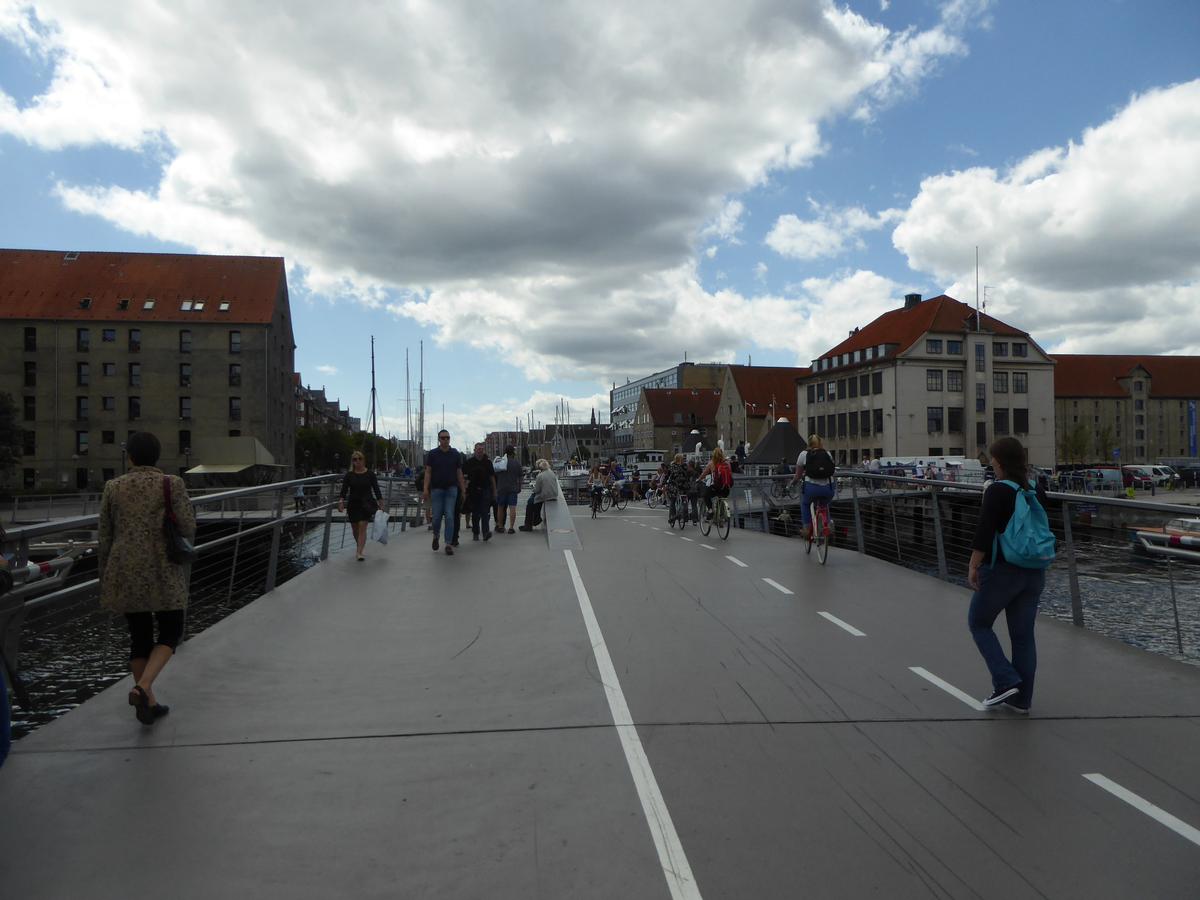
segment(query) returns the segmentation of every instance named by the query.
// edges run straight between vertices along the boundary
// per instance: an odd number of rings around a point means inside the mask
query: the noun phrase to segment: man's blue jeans
[[[835,495],[835,490],[833,486],[813,483],[806,480],[803,484],[802,499],[802,522],[804,529],[810,527],[811,521],[811,504],[818,499],[832,499]]]
[[[1003,690],[1019,684],[1019,693],[1011,699],[1018,705],[1026,708],[1031,704],[1037,660],[1034,628],[1040,597],[1044,587],[1045,575],[1044,570],[1024,568],[1001,562],[992,567],[984,564],[979,570],[980,589],[973,594],[969,608],[968,625],[979,650],[990,672],[995,690]],[[994,622],[1001,612],[1005,613],[1012,649],[1011,663],[1007,658],[993,629]]]
[[[431,489],[431,498],[433,533],[437,535],[441,521],[445,520],[444,531],[446,544],[450,544],[453,540],[458,492],[458,487],[435,488]]]

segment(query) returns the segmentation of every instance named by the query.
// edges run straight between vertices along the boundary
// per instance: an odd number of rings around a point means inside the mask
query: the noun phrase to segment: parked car
[[[1122,471],[1124,478],[1124,483],[1126,487],[1133,487],[1140,490],[1149,490],[1155,481],[1152,475],[1148,470],[1148,467],[1136,465],[1127,465],[1122,467]]]
[[[1180,478],[1181,487],[1200,487],[1200,465],[1195,466],[1184,466],[1176,470]]]
[[[1162,486],[1179,486],[1180,479],[1177,473],[1171,466],[1163,465],[1154,465],[1149,468],[1161,479],[1158,483]]]

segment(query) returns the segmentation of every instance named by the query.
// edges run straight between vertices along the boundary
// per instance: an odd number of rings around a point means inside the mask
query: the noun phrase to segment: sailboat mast
[[[374,337],[372,334],[371,339],[371,430],[372,437],[371,450],[371,468],[376,469],[377,439],[377,396],[375,376],[375,366]]]

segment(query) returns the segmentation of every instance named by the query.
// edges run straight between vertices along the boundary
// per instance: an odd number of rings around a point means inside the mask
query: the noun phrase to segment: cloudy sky
[[[369,394],[369,335],[376,335],[384,426],[404,433],[404,353],[425,340],[427,407],[465,443],[528,413],[549,420],[556,397],[570,398],[576,418],[607,411],[607,388],[682,359],[803,364],[913,291],[974,301],[976,244],[989,309],[1058,351],[1200,353],[1200,4],[1190,0],[1007,0],[741,0],[737,2],[329,2],[0,2],[0,247],[283,255],[287,259],[301,374],[362,414]]]

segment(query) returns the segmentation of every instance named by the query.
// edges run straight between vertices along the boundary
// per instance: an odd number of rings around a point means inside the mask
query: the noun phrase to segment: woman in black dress
[[[385,506],[375,474],[366,468],[364,455],[356,450],[351,457],[351,470],[344,475],[338,507],[339,512],[348,511],[348,518],[352,526],[357,546],[357,561],[363,561],[368,525],[373,520],[376,510],[384,510]]]

